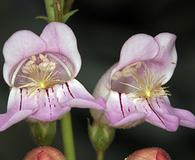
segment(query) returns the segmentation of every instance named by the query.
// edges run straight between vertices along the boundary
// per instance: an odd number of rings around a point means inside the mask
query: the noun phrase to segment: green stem
[[[104,160],[104,152],[102,151],[98,151],[96,152],[97,160]]]
[[[64,150],[67,160],[74,160],[76,159],[75,154],[74,142],[73,137],[72,125],[71,118],[71,113],[69,112],[65,114],[61,121],[62,137],[64,146]]]
[[[62,22],[63,22],[63,6],[60,5],[62,4],[60,0],[54,0],[54,5],[55,17],[55,21]]]
[[[74,0],[44,0],[45,4],[46,14],[47,12],[47,17],[41,16],[37,16],[36,18],[48,21],[49,22],[60,22],[64,23],[76,12],[78,11],[76,10],[72,10],[71,12],[72,3],[73,5]]]
[[[61,120],[62,139],[63,140],[64,150],[65,155],[67,160],[76,160],[75,151],[74,143],[72,126],[71,117],[71,113],[69,112],[65,114]],[[57,21],[58,22],[63,22],[63,15],[64,15],[63,11],[64,9],[69,11],[73,2],[73,0],[65,0],[67,1],[61,0],[44,0],[46,8],[47,15],[49,20],[49,22]],[[69,4],[70,5],[66,5],[65,2]]]
[[[63,22],[63,12],[64,4],[64,0],[44,0],[45,4],[45,6],[49,22],[57,21],[58,22]]]
[[[49,21],[50,22],[55,21],[55,16],[54,5],[54,1],[52,0],[44,0],[45,4],[46,11]]]

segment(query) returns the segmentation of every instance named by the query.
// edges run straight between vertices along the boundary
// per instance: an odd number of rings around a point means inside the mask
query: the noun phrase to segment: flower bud
[[[51,145],[55,136],[56,130],[56,123],[55,121],[53,122],[29,122],[30,130],[34,140],[35,141],[37,145],[42,146],[46,146]]]
[[[125,160],[171,160],[171,159],[167,152],[164,150],[160,148],[156,147],[150,147],[152,148],[147,148],[135,151],[135,152],[128,156]]]
[[[93,146],[96,151],[105,151],[109,146],[113,140],[115,134],[115,130],[112,128],[105,125],[103,125],[98,123],[94,123],[91,125],[89,124],[88,130],[90,139]]]
[[[25,160],[65,160],[65,158],[63,154],[58,150],[52,147],[46,146],[48,147],[39,147],[32,150],[28,153],[27,154],[24,159]]]

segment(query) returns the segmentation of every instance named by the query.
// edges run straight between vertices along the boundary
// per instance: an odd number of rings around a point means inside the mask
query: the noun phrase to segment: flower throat
[[[128,91],[127,93],[129,97],[133,98],[150,99],[161,96],[166,96],[170,95],[170,94],[166,87],[163,86],[164,76],[156,76],[147,66],[144,62],[138,62],[133,64],[132,64],[117,72],[113,75],[112,80],[116,80],[121,84],[129,87]],[[129,82],[124,82],[121,80],[125,78],[129,78],[133,79]]]
[[[67,67],[66,66],[61,64],[59,59],[56,57],[52,55],[48,54],[37,54],[39,55],[34,55],[32,56],[27,60],[23,63],[15,77],[15,80],[14,85],[17,85],[17,87],[22,88],[26,88],[30,91],[29,94],[31,94],[38,90],[51,88],[52,87],[57,84],[61,84],[64,83],[70,78],[71,74]]]

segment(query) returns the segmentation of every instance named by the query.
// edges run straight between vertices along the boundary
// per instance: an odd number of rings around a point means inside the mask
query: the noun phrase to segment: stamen
[[[136,78],[136,74],[137,70],[141,67],[142,63],[143,62],[138,62],[131,64],[127,66],[120,71],[115,72],[111,79],[114,80],[118,80],[123,77],[125,77],[125,78],[130,76],[134,76],[132,77]]]
[[[116,71],[112,77],[112,80],[117,80],[121,78],[122,77],[122,73],[119,71],[117,71],[117,73]]]
[[[137,62],[132,64],[131,64],[124,68],[121,72],[124,78],[125,77],[129,77],[130,75],[134,75],[139,68],[140,68],[142,63],[141,62]]]
[[[137,87],[127,83],[122,82],[118,82],[125,85],[126,85],[135,89],[139,90],[141,89]]]
[[[48,55],[40,54],[36,56],[33,56],[22,66],[20,74],[15,75],[21,80],[17,83],[19,88],[28,88],[29,90],[29,92],[27,93],[31,94],[35,92],[40,89],[47,89],[57,84],[65,83],[66,82],[62,79],[57,77],[60,75],[58,71],[56,71],[56,62],[50,60],[47,56]]]
[[[146,64],[142,62],[143,70],[144,68],[143,74],[139,73],[138,69],[135,69],[131,70],[130,78],[131,76],[135,82],[131,81],[131,84],[123,82],[118,82],[132,88],[136,90],[132,90],[127,94],[131,97],[141,98],[144,99],[148,99],[161,96],[169,96],[171,95],[167,89],[168,87],[161,86],[165,78],[165,76],[161,76],[159,77],[155,75],[155,73],[150,70],[149,69]],[[131,69],[128,65],[128,68],[126,67],[125,69],[129,69],[129,74]]]

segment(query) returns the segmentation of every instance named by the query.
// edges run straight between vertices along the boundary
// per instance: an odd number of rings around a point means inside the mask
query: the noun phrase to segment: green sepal
[[[95,123],[91,124],[93,125],[89,124],[88,125],[88,131],[91,142],[93,146],[96,151],[101,152],[101,151],[103,152],[109,147],[112,142],[114,138],[115,133],[115,129],[110,127],[106,125],[100,124],[95,122]]]
[[[52,144],[56,133],[56,122],[29,122],[29,125],[32,136],[36,144],[40,146],[47,146]]]
[[[45,16],[38,16],[36,17],[35,18],[35,19],[42,20],[47,21],[45,22],[50,22],[49,18]]]
[[[74,9],[76,10],[73,10],[67,13],[63,16],[63,21],[64,23],[67,22],[68,19],[78,11],[78,9]]]

